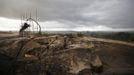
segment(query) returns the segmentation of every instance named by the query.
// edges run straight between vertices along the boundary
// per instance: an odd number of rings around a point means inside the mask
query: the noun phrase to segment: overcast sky
[[[123,30],[123,29],[130,30],[134,29],[134,0],[0,0],[0,30],[17,30],[19,29],[20,19],[22,15],[29,15],[30,11],[32,17],[35,18],[35,13],[37,7],[38,13],[38,18],[43,30],[114,30],[118,29]]]

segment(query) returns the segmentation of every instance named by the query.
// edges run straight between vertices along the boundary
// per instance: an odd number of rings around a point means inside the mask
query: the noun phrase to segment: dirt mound
[[[17,55],[19,51],[21,51],[17,59],[17,63],[19,60],[19,63],[16,71],[15,72],[16,74],[29,75],[84,75],[88,73],[90,75],[89,73],[95,74],[100,73],[103,75],[118,74],[118,72],[121,73],[133,73],[134,71],[130,70],[133,69],[134,69],[134,60],[133,55],[134,57],[134,50],[133,52],[134,47],[132,45],[116,43],[114,42],[110,42],[102,41],[91,39],[88,37],[71,37],[65,36],[63,37],[59,36],[55,35],[57,36],[40,37],[28,38],[12,38],[4,40],[0,40],[0,53],[3,54],[4,54],[13,58],[16,58],[16,53]],[[125,68],[122,70],[119,68],[121,68]],[[118,69],[118,71],[115,71],[115,69]],[[127,70],[124,71],[124,69],[127,69]]]

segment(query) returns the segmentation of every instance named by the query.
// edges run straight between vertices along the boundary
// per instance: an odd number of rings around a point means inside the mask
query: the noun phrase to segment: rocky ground
[[[58,75],[134,75],[134,44],[125,42],[112,40],[96,38],[83,36],[69,35],[59,36],[61,35],[51,35],[53,36],[27,37],[13,37],[9,38],[5,37],[4,39],[3,36],[0,40],[0,66],[1,66],[0,70],[0,74],[7,75]]]

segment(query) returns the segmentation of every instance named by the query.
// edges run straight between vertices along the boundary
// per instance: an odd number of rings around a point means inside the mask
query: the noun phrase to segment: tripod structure
[[[31,18],[31,14],[30,13],[30,18],[26,18],[24,21],[24,22],[23,24],[21,19],[21,27],[19,31],[20,36],[27,36],[37,34],[37,35],[41,35],[41,27],[37,20],[37,16],[36,19]]]
[[[37,22],[36,20],[32,18],[28,18],[26,21],[26,23],[27,23],[31,26],[29,27],[30,33],[36,33],[41,35],[41,27],[39,23],[38,24],[38,20]]]

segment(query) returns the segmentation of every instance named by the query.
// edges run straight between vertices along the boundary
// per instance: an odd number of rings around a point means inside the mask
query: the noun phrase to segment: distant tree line
[[[90,36],[100,38],[104,38],[108,39],[119,40],[129,42],[134,42],[134,32],[89,32],[85,33],[88,34]]]

